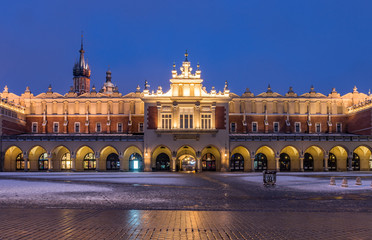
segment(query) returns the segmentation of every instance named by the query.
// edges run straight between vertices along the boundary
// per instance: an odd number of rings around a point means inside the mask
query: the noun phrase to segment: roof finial
[[[187,59],[188,55],[187,50],[186,48],[185,55],[185,62],[188,62],[188,57]]]
[[[176,70],[176,65],[174,60],[173,65],[173,70]]]
[[[81,51],[83,51],[83,31],[81,31]]]

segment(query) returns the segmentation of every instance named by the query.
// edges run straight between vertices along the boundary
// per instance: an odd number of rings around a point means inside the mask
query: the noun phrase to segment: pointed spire
[[[111,76],[110,66],[108,66],[108,70],[106,72],[106,82],[111,82],[112,77]]]
[[[188,53],[186,49],[185,54],[185,62],[188,62]]]
[[[308,93],[315,93],[314,88],[313,84],[312,86],[311,84],[310,92]]]
[[[271,87],[269,83],[268,85],[267,89],[267,93],[272,93]]]

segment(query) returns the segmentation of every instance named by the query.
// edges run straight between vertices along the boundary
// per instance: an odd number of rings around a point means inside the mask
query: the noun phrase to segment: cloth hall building
[[[136,91],[122,94],[112,82],[110,69],[106,74],[106,80],[100,90],[90,86],[91,70],[84,58],[83,44],[80,50],[80,58],[73,67],[73,87],[64,95],[54,92],[50,86],[47,92],[35,95],[27,87],[24,93],[19,96],[9,91],[7,87],[0,93],[1,170],[6,171],[220,171],[261,171],[265,169],[283,171],[366,171],[372,170],[372,106],[371,95],[358,92],[355,86],[352,92],[342,96],[334,89],[327,95],[316,92],[312,86],[308,93],[296,94],[291,88],[283,95],[272,91],[269,85],[266,92],[256,95],[247,90],[240,96],[229,91],[227,82],[218,91],[213,87],[210,91],[204,87],[199,65],[193,70],[187,54],[179,71],[173,66],[169,89],[151,89],[147,81],[142,89],[138,86]]]

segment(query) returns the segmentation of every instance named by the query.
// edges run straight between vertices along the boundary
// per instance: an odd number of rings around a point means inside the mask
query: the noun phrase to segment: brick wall
[[[215,110],[215,125],[216,129],[226,129],[226,114],[225,107],[221,106],[217,106]]]
[[[372,115],[372,109],[369,109],[362,111],[349,115],[347,119],[347,131],[350,133],[362,135],[371,135],[372,133],[371,127],[372,125],[371,121]]]
[[[158,111],[157,106],[149,106],[147,111],[147,128],[150,129],[157,129],[158,117]]]

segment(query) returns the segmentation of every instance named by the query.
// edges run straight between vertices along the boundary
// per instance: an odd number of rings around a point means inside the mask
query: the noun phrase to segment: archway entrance
[[[337,171],[337,159],[335,155],[336,154],[330,153],[329,152],[328,165],[328,170],[331,171]]]
[[[178,158],[180,162],[180,170],[183,171],[195,171],[196,169],[196,159],[191,155],[182,155]]]
[[[156,161],[156,170],[159,171],[169,171],[170,169],[170,159],[168,155],[164,153],[161,153],[157,156]]]
[[[215,156],[211,153],[206,153],[202,158],[202,170],[205,171],[216,171],[216,160]]]
[[[244,171],[244,158],[240,153],[236,153],[232,155],[231,160],[230,167],[231,171]]]
[[[282,153],[281,152],[279,161],[280,171],[290,171],[290,159],[289,155],[285,153]]]
[[[130,155],[129,160],[129,170],[132,171],[143,171],[144,166],[143,161],[143,159],[141,155],[137,153],[134,153]]]
[[[111,153],[107,156],[106,161],[106,169],[109,170],[120,170],[120,163],[119,156],[115,153]]]
[[[25,161],[22,150],[19,147],[15,146],[10,146],[6,151],[4,155],[4,171],[10,171],[21,170],[25,170]],[[28,161],[28,168],[26,169],[30,169],[30,161]]]
[[[304,171],[314,171],[314,161],[313,156],[309,153],[305,153],[304,156],[304,160],[303,165]]]
[[[259,154],[256,154],[254,162],[254,170],[258,172],[262,171],[267,170],[267,159],[266,155],[262,153],[257,153]]]
[[[353,170],[358,171],[370,171],[372,164],[371,166],[372,161],[371,156],[372,158],[371,149],[370,151],[369,147],[363,146],[359,146],[352,152],[357,156],[353,155],[353,159],[354,161],[352,163]]]

